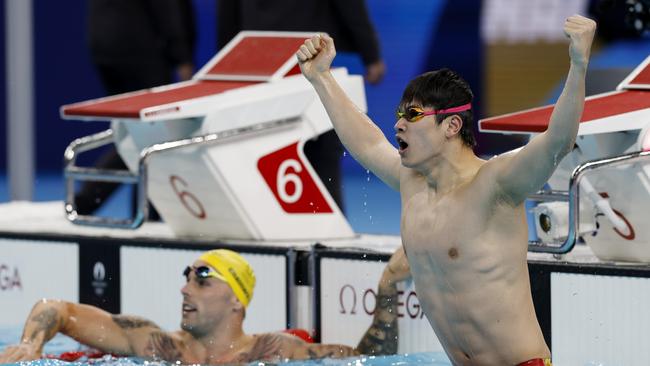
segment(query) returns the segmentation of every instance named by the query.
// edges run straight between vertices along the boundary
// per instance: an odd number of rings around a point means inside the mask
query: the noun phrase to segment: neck
[[[222,363],[230,358],[237,353],[250,342],[251,337],[244,333],[241,319],[226,319],[222,324],[215,325],[212,331],[204,335],[198,336],[190,335],[189,346],[194,354],[201,354],[205,364],[215,364]]]
[[[470,181],[474,177],[484,161],[476,156],[472,150],[458,141],[449,145],[440,155],[433,158],[420,169],[416,169],[425,177],[430,188],[434,189],[437,194],[445,194],[455,189],[459,186]]]

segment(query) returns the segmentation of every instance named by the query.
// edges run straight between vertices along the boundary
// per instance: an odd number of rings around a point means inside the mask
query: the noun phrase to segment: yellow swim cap
[[[248,262],[239,254],[233,251],[225,249],[217,249],[203,253],[199,259],[205,262],[222,275],[231,288],[238,299],[244,306],[248,306],[252,297],[256,279],[253,270]]]

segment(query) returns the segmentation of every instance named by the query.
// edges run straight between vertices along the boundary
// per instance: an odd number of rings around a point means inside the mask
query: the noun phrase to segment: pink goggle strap
[[[436,110],[435,113],[436,114],[451,113],[455,113],[464,111],[472,109],[471,108],[471,103],[468,103],[463,105],[446,109]]]

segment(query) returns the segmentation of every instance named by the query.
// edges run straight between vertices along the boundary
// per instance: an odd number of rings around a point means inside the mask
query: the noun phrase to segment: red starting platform
[[[66,211],[71,222],[80,224],[130,228],[138,227],[146,214],[145,199],[150,200],[165,222],[176,235],[235,239],[274,240],[345,238],[355,236],[349,224],[305,156],[303,150],[305,142],[331,129],[331,122],[310,83],[301,75],[295,53],[312,33],[276,32],[241,32],[188,81],[64,106],[60,109],[63,119],[109,120],[112,128],[102,135],[73,142],[66,153],[67,200]],[[74,205],[73,180],[102,180],[127,182],[138,185],[138,215],[131,220],[118,221],[78,215]],[[100,145],[114,142],[130,174],[85,169],[74,166],[75,154]],[[363,78],[348,74],[346,69],[333,69],[332,74],[361,110],[366,110]]]

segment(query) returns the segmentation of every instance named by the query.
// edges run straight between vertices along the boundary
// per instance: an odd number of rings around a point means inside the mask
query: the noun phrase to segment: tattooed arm
[[[398,339],[397,310],[397,283],[405,280],[410,277],[409,265],[403,249],[401,246],[392,256],[384,270],[378,286],[378,290],[376,306],[373,321],[371,325],[359,343],[356,349],[360,354],[377,355],[393,354],[397,353]]]
[[[372,324],[356,348],[349,347],[344,345],[322,344],[309,344],[295,337],[294,343],[285,347],[292,351],[283,353],[284,357],[294,359],[339,358],[349,357],[361,354],[374,355],[393,354],[397,352],[398,337],[397,320],[397,283],[405,280],[410,277],[409,266],[403,248],[399,248],[392,256],[382,275],[378,286],[377,305]],[[253,361],[256,359],[249,359],[246,361]]]
[[[6,349],[0,356],[0,363],[5,363],[37,359],[41,357],[43,346],[59,332],[67,335],[82,343],[105,352],[128,355],[135,355],[138,348],[145,348],[139,344],[145,344],[148,340],[149,334],[159,329],[156,325],[149,321],[137,317],[117,316],[92,306],[72,303],[56,300],[47,300],[43,299],[35,304],[26,322],[20,344]]]
[[[343,345],[321,344],[312,344],[292,335],[281,333],[271,333],[258,336],[253,346],[249,352],[243,353],[237,361],[240,362],[263,361],[279,361],[283,359],[316,359],[329,357],[332,358],[340,358],[353,356],[358,354],[353,348]]]

